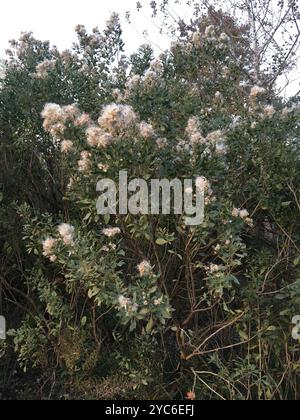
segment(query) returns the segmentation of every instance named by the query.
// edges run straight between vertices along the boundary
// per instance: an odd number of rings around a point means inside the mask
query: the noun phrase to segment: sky
[[[84,24],[89,31],[96,26],[103,29],[112,12],[118,12],[121,18],[123,30],[123,38],[125,42],[127,55],[134,52],[138,46],[150,40],[155,51],[159,52],[168,48],[171,40],[168,36],[160,34],[154,21],[151,17],[150,9],[144,7],[140,13],[136,11],[137,0],[53,0],[46,2],[39,0],[8,0],[2,2],[0,9],[0,58],[5,58],[5,51],[9,46],[9,39],[17,39],[22,31],[32,31],[35,37],[41,40],[48,40],[62,50],[69,48],[76,39],[76,35],[74,29],[77,24]],[[299,88],[299,67],[294,71],[295,82],[288,87],[287,96],[295,93]],[[126,22],[125,15],[128,10],[132,12],[131,26]],[[179,16],[184,17],[189,10],[177,9]],[[148,33],[148,40],[144,37],[142,32],[147,29]],[[142,0],[143,5],[151,2]]]
[[[89,29],[98,26],[101,30],[112,12],[118,12],[122,20],[124,32],[124,38],[126,45],[126,51],[130,53],[137,49],[135,48],[146,41],[142,35],[144,29],[149,29],[149,34],[153,43],[159,45],[164,50],[168,45],[168,39],[159,35],[158,31],[149,17],[150,15],[146,10],[139,13],[136,12],[136,6],[137,0],[53,0],[46,2],[39,0],[9,0],[1,2],[0,15],[0,57],[3,57],[10,39],[17,39],[22,31],[32,31],[35,37],[42,40],[48,40],[62,50],[70,47],[72,43],[76,38],[74,29],[77,24],[83,24]],[[128,25],[125,19],[125,13],[129,10],[134,12],[132,25]]]

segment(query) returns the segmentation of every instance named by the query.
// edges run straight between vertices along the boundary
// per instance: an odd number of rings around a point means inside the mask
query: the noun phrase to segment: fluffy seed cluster
[[[112,93],[112,95],[114,99],[118,104],[122,102],[122,100],[123,102],[125,98],[124,96],[120,90],[121,89],[114,89]]]
[[[188,122],[187,129],[186,127],[186,132],[192,145],[201,144],[205,144],[205,139],[202,134],[201,131],[200,123],[199,118],[195,117],[191,117]]]
[[[133,127],[136,123],[137,117],[131,106],[125,105],[116,104],[112,104],[106,106],[103,110],[102,114],[98,121],[101,128],[107,132],[113,135],[120,134]]]
[[[152,269],[151,265],[149,261],[144,260],[137,266],[140,277],[146,277],[152,274]]]
[[[282,110],[282,117],[285,118],[291,113],[291,108],[288,107],[284,107]]]
[[[263,112],[263,117],[269,119],[271,119],[274,115],[276,112],[276,111],[273,105],[268,105],[264,107]]]
[[[163,63],[159,60],[154,60],[143,76],[137,75],[133,75],[128,81],[126,85],[127,90],[129,93],[141,84],[145,89],[149,88],[150,89],[156,86],[162,85],[163,83],[162,74],[163,76]]]
[[[61,152],[66,154],[72,152],[74,148],[74,143],[70,140],[63,140],[61,143]]]
[[[97,165],[98,169],[103,172],[105,173],[108,172],[109,168],[109,166],[110,165],[101,163]]]
[[[109,245],[107,247],[106,245],[101,248],[101,251],[108,253],[110,253],[112,251],[116,251],[117,247],[116,244],[115,244],[111,242],[112,243],[107,244]]]
[[[191,45],[195,47],[196,48],[202,48],[205,44],[206,43],[214,43],[217,48],[219,49],[223,49],[230,41],[230,37],[225,33],[221,33],[219,37],[217,34],[216,28],[214,25],[210,25],[205,28],[204,34],[199,30],[192,35],[191,41]]]
[[[230,42],[230,37],[225,33],[221,33],[221,34],[219,38],[220,41],[224,43],[226,43]]]
[[[127,81],[126,86],[126,88],[130,91],[131,91],[138,87],[141,81],[142,80],[140,75],[134,75]]]
[[[65,223],[62,223],[58,228],[59,235],[60,235],[65,245],[73,245],[74,241],[75,228],[69,224]]]
[[[180,140],[176,146],[176,150],[178,153],[179,154],[183,152],[188,153],[192,156],[193,154],[193,145],[191,143],[184,140]]]
[[[214,253],[215,255],[219,253],[221,250],[221,245],[220,244],[216,245],[213,249],[214,249]]]
[[[125,298],[122,294],[120,297],[119,295],[118,301],[120,308],[124,309],[126,310],[131,303],[131,300],[129,298]]]
[[[266,89],[262,87],[256,85],[252,87],[250,94],[250,99],[255,99],[259,96],[264,95],[266,93]]]
[[[75,27],[75,31],[78,35],[83,36],[86,34],[86,29],[84,25],[80,24],[79,24]]]
[[[55,61],[48,60],[44,60],[44,61],[38,64],[36,68],[36,77],[39,79],[46,79],[48,76],[50,71],[55,69],[56,64]]]
[[[198,31],[194,33],[192,37],[192,44],[197,48],[199,48],[203,46],[204,39],[203,38],[202,34]]]
[[[142,79],[142,82],[145,88],[152,88],[159,85],[163,83],[162,77],[163,71],[163,67],[162,63],[158,60],[156,60],[151,63],[150,67],[145,73]]]
[[[163,296],[159,297],[161,298],[155,299],[153,303],[154,303],[154,306],[160,306],[163,302]]]
[[[240,218],[245,221],[245,222],[248,226],[253,227],[254,225],[254,223],[253,219],[248,216],[250,216],[249,212],[245,209],[234,208],[232,212],[232,216],[236,218]]]
[[[155,136],[155,132],[151,124],[149,124],[145,122],[141,122],[139,126],[139,131],[142,138],[147,139],[154,138]]]
[[[218,155],[224,155],[227,153],[227,149],[226,140],[224,133],[222,130],[217,130],[208,134],[206,138],[206,143],[215,147],[215,150]]]
[[[80,155],[81,157],[81,158],[78,162],[78,168],[79,172],[86,173],[90,171],[92,164],[90,157],[91,159],[91,153],[90,153],[87,151],[82,151]]]
[[[210,184],[208,180],[205,177],[201,176],[196,178],[196,187],[200,190],[206,192],[210,190]]]
[[[135,303],[133,304],[131,299],[127,298],[122,295],[118,297],[118,304],[121,309],[125,310],[128,316],[129,315],[138,311],[139,306]]]
[[[210,264],[209,266],[205,268],[207,275],[216,275],[214,276],[218,277],[222,276],[222,271],[223,273],[224,268],[223,266],[214,264]]]
[[[68,105],[63,107],[62,106],[62,110],[66,120],[69,121],[75,122],[78,117],[79,117],[80,113],[78,107],[75,105]]]
[[[168,144],[168,140],[165,138],[158,138],[156,141],[156,143],[159,149],[164,149],[166,148]]]
[[[205,32],[205,37],[209,38],[210,36],[210,38],[215,37],[216,34],[215,27],[214,25],[210,25],[206,27]]]
[[[63,50],[60,55],[61,60],[66,64],[70,64],[72,61],[72,53],[68,50]]]
[[[49,103],[45,105],[44,109],[41,114],[44,120],[43,126],[45,130],[54,136],[58,136],[63,135],[66,128],[66,122],[73,122],[73,124],[80,114],[78,109],[76,105],[70,105],[62,107],[56,104]]]
[[[107,237],[111,238],[116,236],[121,233],[121,230],[118,228],[105,228],[107,229],[103,229],[102,233]]]
[[[221,103],[223,100],[224,99],[222,93],[218,91],[217,91],[214,96],[214,99],[216,103]]]
[[[91,71],[91,69],[89,65],[85,64],[84,64],[80,67],[79,72],[80,73],[84,76],[86,76],[86,77],[90,75]]]
[[[227,80],[229,79],[231,75],[231,71],[230,70],[227,66],[223,66],[222,71],[222,76],[225,77],[223,78]]]
[[[57,259],[56,254],[55,256],[54,249],[56,245],[57,241],[57,240],[51,237],[49,237],[42,243],[43,249],[43,255],[48,258],[51,262],[55,262]]]
[[[92,122],[90,117],[87,113],[83,113],[77,118],[76,119],[74,124],[76,124],[74,125],[80,128],[83,128],[87,126],[91,125]]]
[[[187,128],[186,129],[186,133],[189,139],[190,144],[192,147],[198,145],[203,145],[207,146],[206,153],[210,155],[210,148],[213,147],[215,148],[215,152],[219,155],[223,155],[227,153],[226,138],[224,132],[221,130],[217,130],[210,133],[205,137],[203,135],[201,129],[201,125],[198,117],[191,117],[188,122]],[[189,147],[185,145],[185,150]]]
[[[102,148],[106,148],[108,145],[112,143],[113,139],[112,135],[111,134],[106,132],[102,129],[98,127],[94,126],[92,126],[87,129],[86,133],[87,139],[87,143],[92,147]]]
[[[47,103],[49,104],[46,104],[43,111],[41,115],[44,119],[43,128],[44,126],[45,131],[49,132],[53,135],[61,134],[63,133],[65,129],[65,124],[64,126],[66,119],[63,110],[59,105],[55,104]]]
[[[216,201],[216,197],[213,195],[213,191],[211,187],[210,182],[203,176],[196,178],[196,188],[205,194],[205,205],[208,205]]]
[[[70,177],[69,180],[68,184],[67,185],[67,190],[70,191],[71,191],[75,183],[75,182],[74,178]]]
[[[295,113],[299,115],[300,113],[300,104],[294,104],[291,106],[287,106],[282,109],[282,117],[285,118],[290,115],[290,114]]]

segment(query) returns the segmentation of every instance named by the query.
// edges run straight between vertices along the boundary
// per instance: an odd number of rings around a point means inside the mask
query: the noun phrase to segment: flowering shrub
[[[30,310],[11,333],[21,367],[63,371],[70,381],[84,383],[90,375],[100,382],[109,377],[129,378],[135,396],[148,391],[151,398],[157,397],[163,386],[164,397],[242,399],[295,397],[299,367],[295,353],[298,345],[289,339],[291,316],[299,311],[299,227],[296,221],[299,210],[299,107],[297,102],[284,104],[272,89],[254,84],[246,71],[249,62],[245,51],[242,61],[236,59],[231,49],[246,51],[247,40],[234,40],[220,28],[202,22],[157,59],[138,71],[136,55],[128,72],[119,63],[106,86],[101,85],[112,61],[103,47],[103,40],[113,53],[122,47],[119,24],[114,15],[104,35],[95,30],[90,36],[83,27],[78,27],[79,43],[75,52],[53,52],[52,56],[37,62],[28,79],[44,89],[56,79],[68,81],[65,94],[56,101],[50,94],[41,106],[38,134],[33,128],[38,142],[46,138],[58,166],[62,199],[56,212],[26,204],[17,207],[23,227],[23,239],[31,259],[24,276]],[[97,213],[96,183],[105,177],[117,181],[120,170],[126,170],[129,179],[194,178],[198,187],[205,191],[205,218],[202,224],[194,227],[186,226],[183,215],[101,215]],[[17,53],[29,59],[27,46],[34,40],[24,35]],[[39,150],[39,160],[46,160],[47,150]],[[236,33],[243,30],[232,22]],[[97,85],[97,95],[91,92]],[[146,48],[139,51],[147,56]]]

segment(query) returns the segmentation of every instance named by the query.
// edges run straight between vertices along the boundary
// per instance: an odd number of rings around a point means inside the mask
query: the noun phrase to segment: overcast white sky
[[[3,58],[10,39],[17,39],[22,31],[32,31],[37,38],[43,40],[48,40],[62,50],[70,47],[72,43],[76,38],[74,29],[77,24],[84,24],[89,30],[98,25],[100,29],[104,27],[107,20],[112,12],[118,12],[120,15],[124,32],[123,37],[126,44],[126,53],[132,53],[140,45],[146,42],[142,35],[143,31],[147,28],[149,35],[149,39],[154,47],[157,45],[163,50],[167,48],[170,42],[170,38],[166,36],[160,35],[158,30],[151,16],[149,8],[143,9],[139,14],[136,10],[137,0],[53,0],[46,2],[39,0],[6,0],[1,2],[0,11],[0,58]],[[292,95],[299,87],[299,74],[297,69],[295,75],[296,82],[289,89]],[[125,15],[128,10],[133,12],[132,19],[132,25],[128,25],[125,19]],[[188,8],[184,10],[179,6],[180,10],[176,10],[181,17],[188,12]],[[144,4],[150,2],[141,1]],[[159,51],[158,47],[155,51]]]
[[[124,38],[126,43],[127,51],[131,52],[135,50],[137,46],[146,41],[137,33],[142,33],[144,29],[149,29],[152,41],[161,45],[163,49],[168,46],[168,41],[166,37],[162,38],[149,18],[149,13],[145,11],[138,14],[135,12],[137,0],[50,0],[48,3],[40,0],[7,0],[1,2],[0,11],[0,57],[3,57],[5,49],[8,47],[8,40],[18,38],[21,31],[33,31],[35,36],[42,40],[49,40],[60,49],[65,49],[71,46],[72,42],[76,39],[74,33],[74,29],[77,24],[85,24],[89,30],[96,26],[103,28],[111,13],[115,11],[119,13],[123,20]],[[124,17],[127,10],[131,10],[135,13],[133,17],[133,25],[128,25],[125,21]]]

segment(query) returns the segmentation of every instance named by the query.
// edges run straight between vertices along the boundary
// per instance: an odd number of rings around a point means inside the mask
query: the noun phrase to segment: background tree
[[[167,34],[175,40],[185,35],[187,30],[194,28],[198,21],[207,16],[212,24],[216,26],[221,25],[226,33],[233,39],[242,41],[244,34],[249,43],[248,53],[250,60],[248,71],[252,81],[257,84],[266,84],[271,88],[275,86],[281,92],[287,91],[289,96],[298,95],[296,81],[299,81],[297,70],[297,66],[299,62],[299,35],[300,21],[299,6],[296,0],[284,0],[280,1],[270,0],[239,0],[235,1],[213,0],[174,1],[168,0],[166,1],[154,1],[150,3],[153,21],[162,26],[162,33]],[[230,24],[226,29],[226,20],[229,15],[244,28],[237,38],[235,33],[230,33]],[[243,59],[236,51],[230,50],[237,64],[244,63]],[[146,2],[138,2],[137,10],[142,10]],[[223,10],[225,14],[219,14],[217,10]]]

